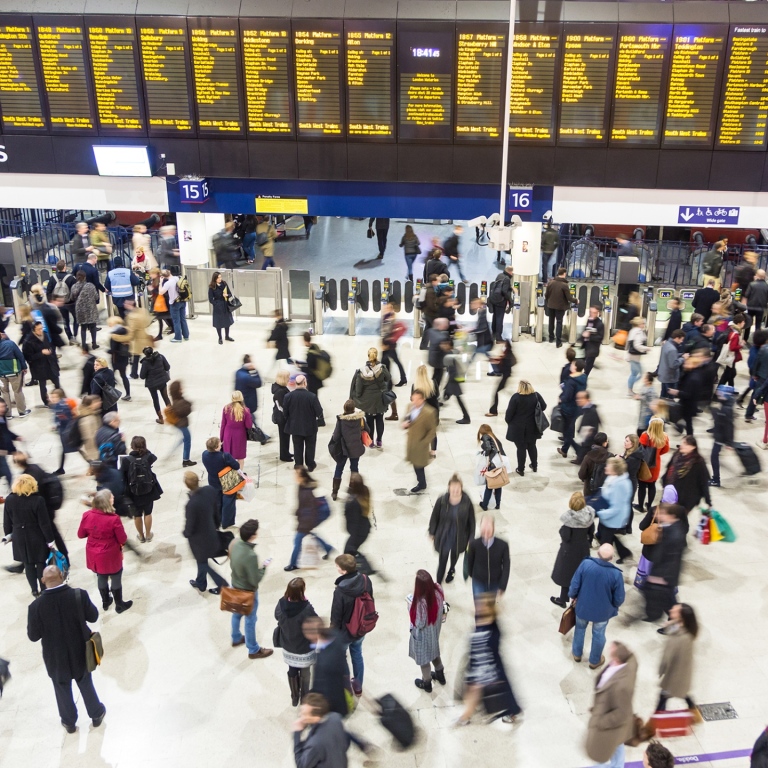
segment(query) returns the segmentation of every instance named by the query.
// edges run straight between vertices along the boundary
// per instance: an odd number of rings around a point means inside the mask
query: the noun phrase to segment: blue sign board
[[[688,206],[679,206],[678,219],[678,224],[695,225],[737,225],[739,222],[740,207],[710,206]]]
[[[180,202],[188,204],[195,204],[197,205],[205,203],[209,198],[210,194],[210,187],[207,179],[182,179],[178,182]]]
[[[530,222],[535,221],[541,222],[547,213],[551,214],[553,202],[553,186],[534,185],[529,187],[510,186],[508,190],[508,220],[511,215],[518,215],[522,221]]]

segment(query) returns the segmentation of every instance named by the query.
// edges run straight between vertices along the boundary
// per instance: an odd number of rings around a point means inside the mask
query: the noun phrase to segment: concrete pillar
[[[538,275],[540,271],[541,237],[541,224],[537,222],[526,222],[513,230],[513,244],[511,254],[512,264],[516,280],[520,277]]]
[[[216,266],[211,243],[213,235],[224,227],[224,215],[198,212],[192,213],[178,212],[177,217],[177,228],[181,263],[186,266]]]

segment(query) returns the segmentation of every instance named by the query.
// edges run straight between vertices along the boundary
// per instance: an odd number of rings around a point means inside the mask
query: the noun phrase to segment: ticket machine
[[[602,308],[601,317],[604,327],[604,332],[601,344],[606,345],[610,343],[611,333],[611,327],[613,320],[613,302],[610,296],[610,285],[603,285],[600,292]]]
[[[511,340],[516,343],[519,339],[520,333],[520,310],[521,306],[520,295],[520,282],[513,282],[513,296],[512,319],[512,327]]]
[[[568,343],[572,345],[576,343],[578,314],[578,303],[573,303],[569,313],[570,316],[568,338]],[[577,302],[577,286],[575,283],[571,283],[569,287],[571,298],[573,302]]]
[[[545,318],[544,284],[538,283],[536,290],[536,316],[535,339],[536,343],[541,343],[543,340],[543,333]]]

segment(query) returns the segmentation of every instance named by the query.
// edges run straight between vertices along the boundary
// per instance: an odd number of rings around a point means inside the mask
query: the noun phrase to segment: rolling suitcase
[[[412,717],[392,694],[387,694],[376,700],[380,710],[380,719],[382,726],[388,730],[403,748],[411,747],[415,738],[415,730]]]
[[[747,443],[741,442],[739,443],[734,443],[733,447],[737,454],[745,470],[745,475],[750,476],[758,474],[761,469],[760,463],[757,455],[753,448]]]

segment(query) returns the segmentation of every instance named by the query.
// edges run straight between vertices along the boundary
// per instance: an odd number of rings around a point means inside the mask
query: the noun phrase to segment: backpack
[[[54,276],[56,280],[56,284],[53,291],[53,295],[54,297],[63,299],[66,304],[70,299],[71,290],[66,281],[67,274],[60,278],[57,276],[61,273],[55,273]]]
[[[595,493],[598,492],[605,482],[606,476],[606,462],[604,461],[595,465],[589,481],[589,488],[591,493]]]
[[[316,526],[321,524],[329,518],[331,513],[330,507],[325,497],[316,497]]]
[[[267,231],[256,232],[256,244],[260,247],[266,245],[269,239]]]
[[[111,441],[106,442],[99,446],[99,461],[103,463],[108,463],[111,467],[115,462],[116,464],[117,456],[115,444]]]
[[[493,306],[502,305],[505,301],[505,292],[504,288],[505,278],[499,278],[501,279],[494,280],[489,287],[488,303]]]
[[[52,550],[50,553],[46,564],[55,566],[60,570],[65,581],[67,580],[70,566],[68,559],[58,550]]]
[[[185,302],[189,301],[190,297],[190,287],[186,275],[179,278],[177,285],[178,301]]]
[[[365,591],[355,598],[350,618],[346,625],[346,629],[353,638],[360,638],[372,631],[376,625],[379,615],[375,608],[375,603],[372,596],[369,592]],[[368,577],[362,574],[367,586],[368,581]]]
[[[323,381],[330,377],[332,373],[332,367],[330,355],[327,351],[319,349],[315,351],[317,360],[317,364],[314,371],[314,375],[318,380]]]
[[[51,474],[46,474],[39,486],[39,490],[49,510],[56,511],[62,507],[64,498],[63,486],[58,476]]]
[[[381,725],[389,731],[402,748],[406,748],[412,745],[416,735],[412,716],[392,694],[387,694],[376,700],[379,707],[379,714]]]
[[[127,465],[128,487],[131,494],[134,497],[147,495],[152,492],[155,483],[155,479],[150,466],[145,457],[131,457]]]

